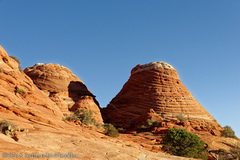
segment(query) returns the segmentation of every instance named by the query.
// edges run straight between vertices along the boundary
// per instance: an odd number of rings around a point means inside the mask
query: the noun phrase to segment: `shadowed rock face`
[[[189,121],[194,129],[197,130],[209,131],[222,128],[215,120],[200,104],[192,95],[182,83],[180,79],[176,70],[170,65],[164,62],[154,62],[148,64],[142,65],[138,65],[132,69],[130,78],[125,84],[122,89],[103,111],[105,120],[110,122],[118,126],[128,127],[140,116],[152,109],[164,120],[168,120],[175,119],[180,115],[185,119]]]
[[[93,116],[100,125],[103,121],[101,115],[99,105],[95,97],[82,81],[76,76],[67,68],[58,64],[46,64],[40,63],[30,67],[26,68],[24,71],[33,81],[37,86],[39,88],[45,92],[57,105],[63,113],[65,115],[70,115],[70,110],[72,111],[84,109],[93,110]]]

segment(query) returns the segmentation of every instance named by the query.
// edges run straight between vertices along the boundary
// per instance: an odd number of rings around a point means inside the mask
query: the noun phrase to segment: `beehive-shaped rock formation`
[[[118,126],[126,127],[130,127],[138,118],[140,116],[152,109],[164,120],[171,120],[176,119],[180,117],[185,119],[190,122],[193,129],[212,132],[212,130],[217,130],[221,128],[221,127],[216,121],[200,104],[192,95],[182,83],[180,79],[176,70],[172,66],[167,63],[163,62],[153,62],[148,64],[142,65],[138,65],[132,69],[130,78],[125,84],[122,89],[103,111],[105,120]]]
[[[76,76],[67,68],[58,64],[47,64],[39,63],[31,67],[27,67],[24,71],[33,81],[39,89],[43,90],[50,98],[50,99],[56,103],[63,113],[66,116],[70,114],[69,110],[74,111],[77,109],[81,110],[82,109],[87,109],[93,111],[93,116],[99,124],[103,123],[102,117],[100,111],[99,105],[95,97],[82,81]],[[82,102],[84,98],[84,104]]]

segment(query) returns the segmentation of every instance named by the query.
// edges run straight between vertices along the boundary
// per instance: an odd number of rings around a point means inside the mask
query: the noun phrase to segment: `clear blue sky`
[[[191,91],[194,96],[217,120],[223,126],[230,124],[240,138],[240,37],[240,0],[234,0],[119,0],[0,0],[0,44],[6,49],[9,54],[19,58],[23,68],[31,66],[38,62],[49,63],[58,63],[69,68],[81,79],[96,96],[102,107],[106,106],[119,91],[130,76],[130,71],[136,64],[143,64],[155,61],[166,61],[176,68],[185,86]]]

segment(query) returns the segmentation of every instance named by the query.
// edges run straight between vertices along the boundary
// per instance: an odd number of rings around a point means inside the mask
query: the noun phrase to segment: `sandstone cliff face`
[[[93,116],[97,121],[97,122],[101,124],[103,122],[100,111],[98,103],[93,94],[87,89],[86,85],[67,68],[58,64],[44,64],[40,63],[30,67],[26,68],[24,71],[33,81],[37,86],[40,89],[46,93],[52,101],[54,101],[60,109],[65,116],[70,114],[69,110],[74,111],[78,109],[87,109],[93,111]]]
[[[60,110],[42,91],[37,88],[29,77],[23,72],[19,70],[18,63],[14,59],[10,58],[4,49],[0,45],[0,91],[1,89],[0,96],[0,107],[1,119],[8,115],[17,116],[33,121],[43,122],[51,124],[55,124],[54,121],[57,120],[61,120],[63,116]]]
[[[221,127],[215,120],[200,104],[192,95],[182,83],[180,79],[176,70],[170,65],[164,62],[154,62],[148,64],[142,65],[138,65],[132,69],[130,78],[125,84],[122,89],[103,111],[105,120],[110,122],[118,126],[127,127],[135,123],[136,120],[143,114],[148,112],[152,109],[164,120],[176,120],[180,116],[185,119],[189,121],[193,130],[200,131],[205,131],[210,133],[216,130],[221,130]]]

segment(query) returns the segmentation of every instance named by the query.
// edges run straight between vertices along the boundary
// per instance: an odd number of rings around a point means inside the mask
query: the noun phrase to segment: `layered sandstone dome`
[[[82,81],[76,76],[67,68],[58,64],[49,64],[39,63],[31,67],[26,68],[24,71],[33,81],[39,89],[43,90],[50,98],[50,99],[56,103],[59,108],[60,108],[64,115],[69,115],[71,110],[72,111],[84,109],[90,110],[93,112],[93,116],[98,123],[102,124],[103,122],[100,111],[99,105],[95,97]]]
[[[0,46],[0,91],[1,89],[0,96],[0,118],[15,117],[20,117],[32,121],[45,122],[43,123],[55,124],[55,121],[60,120],[63,118],[62,112],[60,110],[54,102],[40,90],[36,87],[32,80],[23,72],[19,70],[19,65],[16,60],[8,56],[7,52]]]
[[[162,120],[171,120],[176,119],[181,116],[183,118],[189,121],[194,130],[204,130],[209,131],[222,128],[215,120],[201,105],[192,95],[182,83],[180,79],[176,70],[169,64],[165,62],[153,62],[148,64],[142,65],[138,65],[132,69],[130,78],[125,84],[122,89],[103,111],[104,115],[104,119],[118,126],[128,127],[132,124],[143,115],[151,110],[157,113]]]

